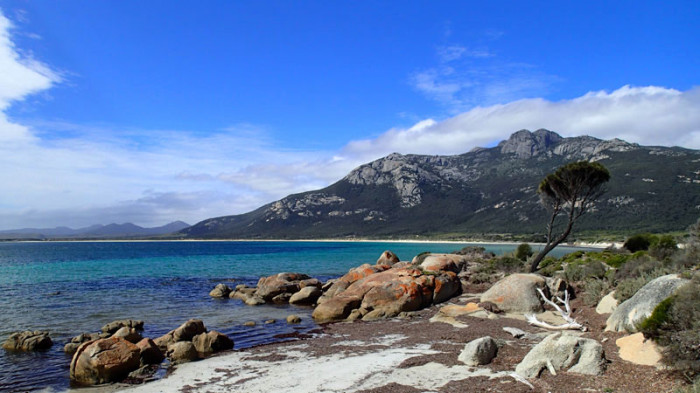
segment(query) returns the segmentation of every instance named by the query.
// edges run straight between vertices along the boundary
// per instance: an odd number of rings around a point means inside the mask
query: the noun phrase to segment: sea
[[[209,330],[217,330],[230,336],[238,349],[289,339],[317,328],[311,317],[312,308],[287,305],[248,306],[235,299],[213,299],[207,294],[217,283],[225,283],[231,287],[241,284],[254,286],[260,277],[283,272],[299,272],[324,280],[341,276],[350,269],[365,263],[373,264],[384,250],[392,250],[403,260],[409,260],[421,252],[451,252],[473,244],[461,243],[254,241],[98,241],[90,242],[0,242],[0,340],[4,341],[12,332],[27,330],[48,330],[54,343],[52,349],[41,352],[10,352],[0,349],[0,392],[50,391],[68,391],[70,357],[63,352],[63,345],[82,332],[98,332],[104,324],[120,319],[139,319],[145,321],[143,336],[157,338],[191,318],[201,319]],[[498,255],[512,251],[516,245],[500,244],[477,244]],[[302,324],[288,325],[285,318],[291,314],[300,315]],[[561,255],[577,249],[559,246],[552,254]],[[157,375],[162,376],[168,367],[166,362]],[[243,326],[252,320],[256,326]]]

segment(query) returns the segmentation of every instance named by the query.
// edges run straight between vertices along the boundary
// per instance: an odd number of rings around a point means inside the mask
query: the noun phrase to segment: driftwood
[[[565,306],[566,311],[562,310],[562,308],[553,301],[547,298],[539,287],[537,290],[546,303],[554,307],[561,316],[566,322],[566,323],[559,325],[554,325],[538,320],[534,314],[525,314],[528,323],[531,325],[537,326],[552,330],[576,330],[587,331],[586,327],[581,324],[571,317],[571,310],[569,302],[569,296],[568,291],[565,291],[565,298],[563,299],[555,296],[554,299]]]

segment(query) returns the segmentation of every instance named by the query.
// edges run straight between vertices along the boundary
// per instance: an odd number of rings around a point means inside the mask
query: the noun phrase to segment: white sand
[[[369,352],[362,350],[357,352],[340,350],[332,355],[314,356],[306,352],[308,343],[278,348],[271,347],[271,353],[257,354],[250,352],[237,352],[179,366],[174,373],[163,379],[143,385],[122,389],[128,393],[165,392],[180,391],[183,387],[192,392],[246,392],[250,393],[289,392],[352,392],[384,386],[391,383],[413,386],[424,391],[434,391],[454,380],[477,376],[498,377],[509,377],[509,372],[494,373],[487,369],[472,368],[465,366],[447,366],[433,362],[418,366],[406,368],[396,368],[405,360],[415,356],[439,353],[426,344],[407,346],[397,345],[397,335],[390,335],[361,342],[352,341],[355,346],[379,345],[384,348]],[[282,353],[287,358],[277,361],[265,360],[266,356]]]

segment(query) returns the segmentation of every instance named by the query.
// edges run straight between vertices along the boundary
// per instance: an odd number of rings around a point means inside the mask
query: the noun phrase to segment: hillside
[[[467,153],[453,156],[403,155],[396,153],[356,168],[341,180],[323,189],[292,195],[245,214],[208,219],[181,231],[182,235],[193,238],[277,238],[281,239],[421,236],[452,233],[475,235],[494,233],[539,234],[544,229],[546,213],[535,190],[543,177],[565,163],[581,160],[599,161],[609,169],[612,177],[605,194],[596,204],[593,212],[582,218],[576,229],[631,232],[683,230],[696,221],[700,213],[700,151],[674,147],[642,146],[617,139],[602,140],[587,136],[566,138],[547,130],[530,131],[520,130],[493,148],[476,148]]]

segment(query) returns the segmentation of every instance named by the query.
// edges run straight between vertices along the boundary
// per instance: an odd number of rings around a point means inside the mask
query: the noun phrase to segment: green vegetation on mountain
[[[575,161],[599,162],[608,169],[612,180],[606,184],[607,192],[577,224],[577,236],[587,233],[618,233],[625,237],[631,233],[684,231],[700,215],[700,151],[674,147],[642,146],[615,139],[607,141],[585,136],[566,139],[548,130],[529,131],[522,129],[492,148],[477,148],[467,153],[451,156],[406,155],[394,154],[356,168],[341,180],[323,189],[292,195],[244,214],[208,219],[180,232],[186,238],[299,239],[326,238],[477,238],[498,240],[513,233],[522,241],[544,241],[543,231],[549,218],[537,195],[537,186],[544,177],[562,166]]]

